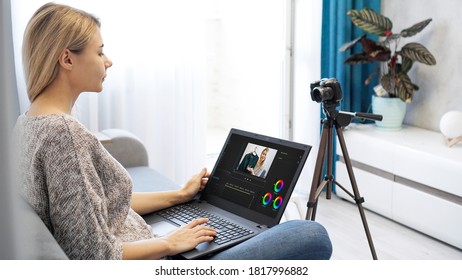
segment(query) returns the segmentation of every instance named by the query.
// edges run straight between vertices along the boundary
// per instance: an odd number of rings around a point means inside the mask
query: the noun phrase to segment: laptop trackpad
[[[164,236],[170,232],[178,228],[178,227],[168,222],[164,221],[160,221],[151,225],[153,233],[160,236]]]
[[[170,232],[178,228],[178,227],[168,222],[164,221],[160,221],[155,223],[151,225],[153,233],[154,233],[160,236],[164,236]],[[199,244],[198,245],[195,249],[199,251],[203,251],[209,249],[211,244],[209,243],[211,242],[203,242]]]
[[[211,245],[211,243],[209,242],[203,242],[199,244],[195,247],[195,250],[200,251],[205,251],[209,249],[210,249]]]

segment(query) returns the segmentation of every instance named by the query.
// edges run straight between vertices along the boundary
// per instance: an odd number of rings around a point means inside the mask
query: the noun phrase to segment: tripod
[[[306,220],[310,219],[315,220],[316,211],[319,195],[327,185],[326,194],[326,198],[330,200],[332,191],[332,185],[334,182],[352,198],[353,198],[358,208],[362,221],[372,255],[373,259],[377,261],[377,257],[362,204],[364,202],[364,198],[360,196],[359,192],[346,146],[343,134],[343,128],[352,122],[353,117],[359,117],[369,119],[382,120],[382,116],[378,115],[362,113],[353,113],[338,111],[334,108],[340,104],[323,101],[323,107],[326,117],[322,122],[322,134],[313,177],[309,200],[307,204],[308,209],[306,216]],[[337,182],[334,177],[332,172],[333,158],[333,129],[336,129],[339,142],[347,169],[353,191],[353,195]],[[324,166],[327,147],[327,153],[326,174],[323,180],[321,180],[322,171]]]

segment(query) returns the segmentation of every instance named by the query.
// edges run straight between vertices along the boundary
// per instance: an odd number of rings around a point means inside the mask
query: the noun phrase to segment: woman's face
[[[103,88],[102,84],[106,76],[106,69],[112,66],[112,61],[106,57],[103,51],[104,44],[100,32],[99,27],[82,52],[78,53],[71,53],[73,67],[72,76],[72,87],[76,89],[80,92],[101,92]]]
[[[262,162],[265,161],[267,154],[267,150],[263,150],[265,151],[262,151],[260,158]]]

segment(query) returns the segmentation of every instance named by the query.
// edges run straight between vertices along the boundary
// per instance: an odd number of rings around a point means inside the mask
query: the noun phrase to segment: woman
[[[267,155],[268,151],[269,153],[269,148],[265,147],[261,153],[259,158],[255,166],[256,167],[250,168],[252,167],[247,167],[247,169],[251,174],[256,176],[263,177],[263,179],[266,175],[266,169],[263,168],[266,166],[264,166]]]
[[[74,104],[82,92],[100,92],[108,68],[112,67],[112,62],[104,53],[99,20],[86,12],[63,5],[49,3],[38,9],[29,22],[24,35],[23,56],[28,95],[31,102],[29,110],[18,118],[16,129],[20,146],[20,167],[24,188],[22,193],[50,230],[70,259],[155,259],[166,258],[191,249],[203,242],[211,241],[217,234],[214,229],[206,225],[207,218],[197,219],[166,236],[159,237],[151,233],[151,227],[139,216],[190,200],[205,186],[203,178],[208,178],[209,174],[205,168],[193,177],[178,191],[152,193],[132,193],[132,183],[127,172],[104,148],[94,136],[70,114]],[[324,228],[315,222],[301,221],[278,226],[268,231],[273,233],[259,236],[231,249],[219,253],[212,257],[217,259],[258,258],[329,258],[332,250],[329,238]],[[279,242],[282,253],[274,255],[273,250],[257,248],[267,241],[268,236],[280,236],[285,241],[290,235],[298,236],[294,229],[306,231],[307,240],[294,242],[289,253],[287,242]]]

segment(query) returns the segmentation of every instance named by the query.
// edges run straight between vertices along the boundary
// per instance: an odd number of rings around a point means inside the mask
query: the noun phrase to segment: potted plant
[[[384,117],[382,122],[377,123],[384,125],[389,121],[396,119],[400,120],[399,128],[404,118],[406,103],[410,103],[413,100],[414,92],[420,88],[412,82],[408,74],[415,62],[417,62],[428,65],[436,65],[436,60],[430,51],[420,43],[414,42],[408,43],[399,48],[400,42],[402,38],[412,37],[423,30],[433,19],[427,19],[416,24],[397,33],[392,32],[393,25],[390,19],[368,8],[360,10],[351,10],[347,12],[353,24],[367,33],[354,40],[343,45],[340,50],[344,52],[359,43],[362,47],[362,51],[358,53],[352,54],[343,62],[351,65],[369,63],[378,63],[379,65],[373,73],[366,79],[365,84],[369,84],[375,74],[380,74],[380,81],[379,85],[375,87],[375,93],[373,97],[373,112],[376,99],[380,99],[388,103],[393,102],[402,101],[400,105],[401,116]],[[379,39],[375,40],[367,37],[367,34],[377,35]],[[385,100],[376,97],[390,97]],[[385,108],[389,107],[394,105],[387,104]]]

